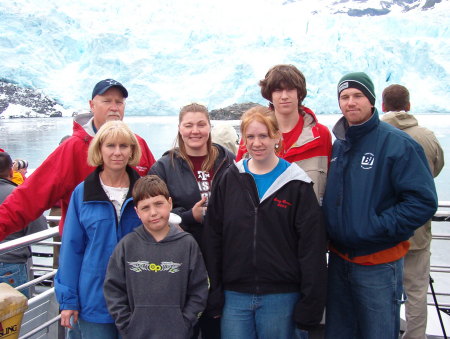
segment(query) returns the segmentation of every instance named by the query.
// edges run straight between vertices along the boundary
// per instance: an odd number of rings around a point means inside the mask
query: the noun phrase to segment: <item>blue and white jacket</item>
[[[108,311],[103,293],[103,285],[109,258],[120,239],[142,223],[135,212],[131,194],[132,188],[139,176],[132,168],[127,166],[127,170],[130,180],[130,188],[126,199],[122,206],[120,219],[119,221],[114,207],[101,186],[99,175],[101,169],[98,168],[76,187],[71,198],[65,223],[59,262],[59,267],[55,280],[55,291],[61,310],[78,310],[81,318],[86,321],[98,323],[115,323]]]
[[[371,118],[365,123],[350,127],[343,116],[332,129],[337,139],[334,143],[323,206],[327,225],[327,229],[332,245],[339,251],[352,257],[370,254],[393,247],[412,236],[414,231],[432,217],[437,208],[437,196],[433,179],[422,147],[405,133],[386,123],[380,121],[376,108]]]

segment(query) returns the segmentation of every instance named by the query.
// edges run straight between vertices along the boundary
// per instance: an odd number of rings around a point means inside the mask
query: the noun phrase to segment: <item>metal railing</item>
[[[59,325],[59,306],[56,300],[53,287],[47,287],[40,293],[31,297],[28,301],[28,308],[23,317],[20,333],[20,339],[31,338],[41,338],[64,339],[64,332]],[[58,242],[53,242],[46,240],[60,234],[57,226],[43,231],[38,232],[0,244],[0,254],[6,253],[16,249],[38,244],[45,246],[56,246],[61,244]],[[45,281],[52,281],[57,271],[51,267],[40,267],[30,266],[30,272],[41,271],[48,272],[37,277],[22,285],[15,288],[20,291],[32,287]],[[58,222],[61,217],[47,217],[47,222]]]
[[[35,338],[53,338],[64,339],[64,331],[58,323],[60,318],[59,311],[59,306],[55,298],[54,287],[49,287],[41,293],[29,299],[28,303],[29,307],[25,314],[22,322],[20,339]],[[35,244],[46,246],[58,246],[61,242],[47,241],[48,239],[59,235],[58,227],[55,227],[39,232],[0,244],[0,254],[6,253],[12,250]],[[48,280],[52,280],[58,270],[51,267],[31,267],[32,271],[48,271],[48,272],[16,288],[18,290],[22,290]],[[444,221],[450,222],[450,201],[440,201],[438,210],[432,220],[438,222]],[[450,266],[446,265],[430,265],[430,273],[446,274],[450,273]],[[448,234],[433,234],[433,240],[450,240],[450,233]],[[450,302],[440,302],[439,307],[444,313],[446,309],[450,309]],[[433,296],[437,297],[450,298],[450,293],[442,292],[435,292]],[[47,216],[47,222],[58,222],[61,217],[53,217]],[[428,304],[434,306],[436,302],[429,302]],[[427,293],[431,296],[431,292]]]
[[[438,209],[433,218],[431,219],[435,222],[450,222],[450,201],[439,201]],[[433,273],[443,273],[447,274],[450,273],[450,265],[436,265],[430,264],[430,272],[433,277]],[[435,292],[434,295],[444,297],[449,300],[446,302],[441,302],[440,305],[441,308],[450,309],[450,293],[442,292]],[[433,233],[432,237],[433,241],[441,240],[446,241],[450,241],[450,233],[444,234]],[[428,305],[434,305],[434,302],[429,302]],[[428,296],[432,294],[431,292],[428,292]],[[447,279],[450,280],[450,277]]]

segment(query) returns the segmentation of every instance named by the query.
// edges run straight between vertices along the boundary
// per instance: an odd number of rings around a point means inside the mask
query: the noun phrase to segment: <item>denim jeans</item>
[[[259,295],[241,293],[225,290],[225,303],[222,314],[221,321],[221,339],[290,339],[295,338],[296,332],[295,324],[293,318],[294,308],[299,298],[300,293],[290,293]]]
[[[325,336],[327,339],[352,338],[377,339],[398,339],[399,335],[400,315],[400,306],[402,302],[402,291],[403,259],[388,263],[376,265],[361,265],[352,263],[343,259],[331,252],[329,257],[328,276],[328,290],[326,312],[326,332]]]
[[[114,323],[97,323],[85,321],[79,317],[78,321],[79,327],[81,334],[81,339],[120,339],[120,335]]]
[[[14,287],[19,286],[28,282],[28,276],[26,263],[0,263],[0,283],[6,283]],[[19,291],[29,298],[28,288]]]
[[[67,330],[66,339],[82,339],[81,330],[80,332],[79,322],[78,322],[74,324],[73,321],[73,316],[70,320],[72,328],[67,328]]]

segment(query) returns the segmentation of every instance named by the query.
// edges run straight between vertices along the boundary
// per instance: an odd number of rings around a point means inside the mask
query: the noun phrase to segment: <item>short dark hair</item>
[[[0,177],[3,178],[9,178],[12,166],[13,166],[13,162],[10,156],[7,152],[0,152]]]
[[[133,200],[134,206],[138,206],[138,202],[151,197],[155,197],[160,195],[164,196],[167,201],[170,197],[169,192],[167,186],[163,180],[156,175],[148,175],[138,179],[135,184],[132,193]]]
[[[304,75],[294,65],[284,64],[280,64],[272,67],[266,74],[264,79],[259,82],[261,89],[261,93],[264,98],[272,103],[272,93],[277,89],[296,89],[299,103],[299,110],[301,107],[303,101],[307,94],[306,83]],[[269,108],[274,109],[273,104],[271,103]]]
[[[401,110],[407,111],[410,103],[410,97],[409,92],[407,88],[398,84],[394,84],[387,87],[383,90],[382,96],[382,100],[384,107],[385,111],[403,111]]]

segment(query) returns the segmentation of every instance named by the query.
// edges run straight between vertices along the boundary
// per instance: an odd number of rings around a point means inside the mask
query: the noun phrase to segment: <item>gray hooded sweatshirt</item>
[[[192,328],[205,308],[208,295],[208,278],[202,255],[196,242],[192,236],[172,225],[168,234],[163,240],[157,243],[150,233],[141,225],[122,239],[116,247],[110,259],[104,284],[104,294],[108,308],[123,339],[130,338],[136,339],[143,338],[174,338],[187,339],[191,337]]]

